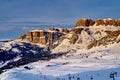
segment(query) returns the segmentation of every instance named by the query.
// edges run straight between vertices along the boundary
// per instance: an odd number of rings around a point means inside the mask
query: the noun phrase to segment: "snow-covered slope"
[[[34,44],[27,42],[22,41],[22,42],[18,39],[19,40],[15,40],[8,42],[6,42],[3,47],[0,48],[0,65],[1,63],[0,68],[8,64],[9,63],[13,63],[19,60],[21,60],[25,58],[27,58],[27,59],[34,56],[38,54],[40,54],[46,51],[47,50],[46,47],[35,44]]]
[[[56,59],[53,59],[49,61],[41,61],[41,60],[37,62],[32,63],[16,68],[9,70],[8,70],[0,75],[0,79],[3,80],[39,80],[112,80],[112,78],[110,78],[110,75],[114,74],[115,78],[115,80],[120,80],[120,47],[120,43],[115,43],[113,44],[107,45],[106,47],[104,46],[96,47],[89,50],[84,49],[80,49],[76,51],[76,53],[69,54],[65,56],[60,57]]]
[[[98,26],[93,25],[95,26],[83,27],[77,27],[73,30],[76,30],[77,31],[75,31],[72,31],[66,35],[65,35],[64,39],[56,48],[52,50],[54,53],[65,52],[72,52],[70,51],[74,49],[74,51],[76,47],[80,49],[87,48],[90,46],[92,49],[93,45],[92,44],[97,42],[99,43],[101,39],[103,41],[103,38],[106,38],[104,41],[106,40],[107,43],[108,39],[107,41],[108,38],[111,39],[109,42],[111,43],[112,41],[110,41],[115,39],[113,38],[119,39],[120,32],[120,28],[119,26],[115,27],[117,26],[106,26],[102,25]],[[111,35],[115,37],[113,37],[109,38]],[[102,43],[99,44],[107,44],[103,42]],[[83,29],[81,30],[80,31],[79,29]],[[113,41],[115,42],[116,42],[118,41]],[[70,43],[73,42],[75,43]],[[78,30],[78,32],[77,30],[78,29]]]

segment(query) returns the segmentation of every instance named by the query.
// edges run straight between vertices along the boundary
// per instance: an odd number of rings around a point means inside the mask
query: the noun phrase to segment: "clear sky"
[[[0,21],[34,21],[52,22],[55,23],[53,22],[63,23],[61,22],[71,23],[75,22],[77,19],[82,18],[91,18],[95,19],[100,18],[109,18],[107,17],[115,18],[115,19],[120,17],[120,0],[0,0]]]

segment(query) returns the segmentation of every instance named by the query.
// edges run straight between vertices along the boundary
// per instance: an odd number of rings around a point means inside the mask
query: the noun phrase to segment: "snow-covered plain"
[[[114,43],[116,44],[111,44],[104,47],[105,46],[96,47],[89,50],[81,49],[79,49],[74,53],[69,54],[55,59],[53,59],[49,61],[41,61],[41,60],[37,62],[32,63],[19,67],[8,70],[0,75],[0,80],[112,80],[112,78],[110,78],[110,74],[111,74],[115,73],[114,78],[115,76],[115,80],[120,80],[120,47],[120,43]],[[24,68],[27,66],[29,69]]]

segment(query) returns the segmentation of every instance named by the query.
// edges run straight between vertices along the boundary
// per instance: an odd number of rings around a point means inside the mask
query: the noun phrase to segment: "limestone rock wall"
[[[82,19],[78,20],[78,22],[76,23],[76,27],[81,26],[92,26],[96,23],[91,19]]]
[[[66,29],[58,30],[60,29],[50,28],[49,29],[47,32],[43,30],[39,29],[41,30],[37,30],[29,31],[26,36],[27,36],[26,39],[31,42],[36,43],[38,43],[49,46],[49,47],[54,48],[54,46],[58,44],[61,39],[61,35],[62,36],[68,33],[70,31]],[[55,43],[57,44],[54,44]]]
[[[120,20],[107,19],[103,19],[102,21],[102,19],[98,19],[97,21],[96,19],[96,26],[102,25],[109,26],[107,25],[114,26],[120,26]]]
[[[106,26],[110,25],[111,26],[120,26],[120,19],[116,20],[110,18],[104,19],[99,19],[95,21],[91,19],[85,19],[81,18],[83,19],[79,19],[76,24],[76,27],[81,27],[81,26],[85,27],[92,26],[95,24],[96,24],[96,26],[102,25]]]
[[[27,34],[27,40],[31,41],[29,42],[37,43],[46,44],[46,40],[45,35],[46,34],[44,30],[32,30],[34,31],[29,31]]]

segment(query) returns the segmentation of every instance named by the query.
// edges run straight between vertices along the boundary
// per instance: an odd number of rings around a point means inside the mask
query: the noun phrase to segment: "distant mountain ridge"
[[[64,29],[49,28],[49,30],[47,31],[41,30],[43,29],[33,30],[28,32],[27,35],[24,35],[19,38],[22,40],[28,40],[29,42],[41,44],[46,45],[47,47],[56,51],[56,50],[59,51],[62,47],[66,47],[60,51],[64,51],[64,49],[69,48],[71,48],[67,46],[77,45],[75,44],[79,45],[80,48],[87,48],[89,49],[91,45],[91,48],[93,47],[92,44],[98,42],[96,41],[100,41],[103,37],[108,36],[109,36],[108,34],[113,32],[114,35],[114,32],[112,31],[117,31],[119,36],[120,24],[120,20],[118,19],[119,20],[114,20],[110,18],[104,19],[99,19],[95,21],[91,19],[87,19],[83,18],[78,20],[75,26],[75,28],[71,29],[66,29],[62,28]],[[103,44],[102,42],[101,44]]]
[[[114,20],[110,18],[106,19],[99,19],[95,21],[94,21],[91,19],[80,19],[76,24],[75,28],[70,30],[70,32],[64,36],[64,40],[54,49],[53,48],[53,52],[66,52],[66,51],[68,52],[76,48],[77,47],[79,47],[79,49],[83,49],[83,48],[87,49],[91,49],[93,47],[104,45],[104,46],[109,44],[117,42],[118,43],[119,43],[120,27],[120,20]]]

